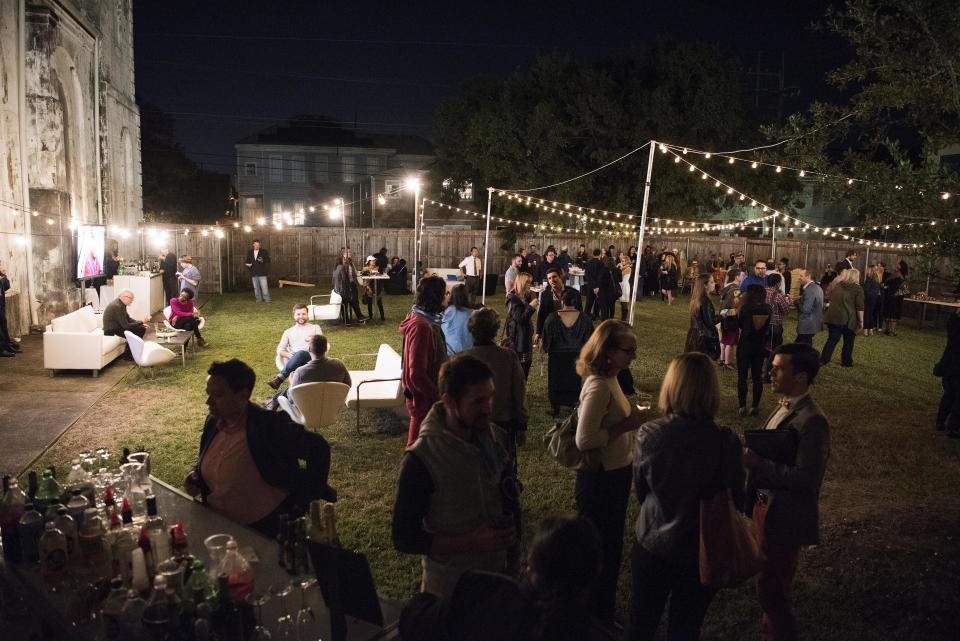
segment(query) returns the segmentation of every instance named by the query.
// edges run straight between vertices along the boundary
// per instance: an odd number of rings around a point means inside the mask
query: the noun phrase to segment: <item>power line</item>
[[[141,109],[141,113],[166,115],[176,119],[180,116],[184,119],[215,120],[225,119],[243,121],[255,121],[278,122],[278,126],[287,125],[298,128],[315,128],[348,129],[355,125],[421,129],[432,129],[432,125],[412,123],[393,123],[373,121],[353,121],[321,120],[314,121],[308,120],[299,120],[295,117],[285,116],[250,116],[239,114],[229,114],[206,112],[189,112],[167,111],[159,109]]]

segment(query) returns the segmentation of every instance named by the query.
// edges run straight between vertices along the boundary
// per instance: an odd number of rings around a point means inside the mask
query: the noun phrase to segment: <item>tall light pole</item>
[[[412,274],[412,290],[416,291],[421,253],[421,238],[422,212],[420,208],[420,196],[419,198],[421,184],[419,178],[415,176],[406,178],[405,187],[414,192],[414,266]]]

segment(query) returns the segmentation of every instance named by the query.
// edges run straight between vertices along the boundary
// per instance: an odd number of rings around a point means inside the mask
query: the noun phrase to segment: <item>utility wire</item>
[[[520,193],[538,191],[555,187],[575,181],[602,170],[623,160],[633,154],[643,149],[651,143],[648,141],[647,143],[602,166],[575,177],[549,185],[539,187],[524,189],[519,189],[499,190],[502,191],[508,191]]]

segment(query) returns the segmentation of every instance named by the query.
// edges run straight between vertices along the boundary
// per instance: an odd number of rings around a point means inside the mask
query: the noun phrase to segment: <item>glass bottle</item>
[[[102,523],[99,512],[96,508],[88,508],[85,513],[83,521],[79,529],[78,535],[80,547],[86,569],[92,573],[95,577],[107,579],[112,577],[112,568],[110,560],[110,549],[106,539],[106,531]]]
[[[149,535],[150,543],[153,554],[153,560],[155,567],[172,556],[169,537],[166,531],[164,519],[158,513],[156,500],[156,496],[152,495],[145,498],[147,515],[144,525]]]
[[[294,539],[294,552],[296,560],[296,566],[300,573],[310,573],[310,567],[309,551],[306,541],[306,527],[305,518],[299,518],[294,523],[294,530],[295,534]]]
[[[205,603],[199,603],[196,607],[196,617],[193,624],[193,637],[194,641],[210,641],[212,630],[211,620],[212,610],[209,604]]]
[[[21,517],[18,528],[18,533],[20,541],[20,545],[21,555],[24,561],[37,563],[39,560],[39,540],[43,532],[44,525],[43,516],[34,507],[33,503],[26,503],[24,513]]]
[[[125,513],[122,519],[122,526],[118,529],[112,530],[113,536],[111,547],[111,556],[113,564],[113,576],[122,576],[125,584],[129,585],[132,579],[132,551],[137,548],[137,535],[132,526],[132,514]]]
[[[322,504],[320,500],[315,500],[310,503],[310,521],[308,531],[308,536],[310,540],[316,543],[326,543],[328,542],[322,518],[321,507]]]
[[[45,581],[49,583],[54,583],[64,578],[67,569],[68,559],[68,553],[66,536],[50,521],[45,526],[45,530],[39,541],[39,547],[41,574]]]
[[[51,468],[47,468],[43,473],[40,480],[35,500],[35,506],[41,513],[45,515],[45,519],[52,521],[56,516],[56,506],[59,505],[62,492],[62,488],[55,478]],[[50,508],[53,508],[52,513]]]
[[[135,590],[131,589],[127,591],[127,598],[121,610],[120,620],[128,630],[135,630],[139,628],[146,608],[146,602]]]
[[[0,541],[2,541],[3,553],[5,559],[10,562],[18,562],[22,560],[22,556],[18,529],[20,521],[26,509],[26,496],[20,489],[16,479],[6,474],[3,478],[3,495],[0,499]]]
[[[206,601],[213,597],[213,587],[202,560],[196,559],[193,564],[190,576],[187,580],[184,589],[185,596],[197,605]]]
[[[252,592],[254,585],[254,576],[250,564],[239,554],[236,541],[232,539],[227,542],[224,556],[218,568],[218,574],[227,574],[228,581],[229,597],[231,601],[237,604],[242,603],[248,594]]]
[[[150,576],[147,571],[143,550],[139,548],[134,548],[131,552],[131,587],[143,595],[150,587]]]
[[[277,555],[278,565],[282,567],[286,567],[285,554],[286,544],[286,540],[288,536],[289,518],[287,514],[281,514],[279,517],[279,531],[276,538],[277,544]]]
[[[87,508],[91,505],[88,499],[82,494],[82,490],[78,488],[74,488],[71,492],[72,496],[67,503],[66,507],[79,528],[81,526]]]
[[[67,507],[62,507],[58,509],[57,516],[53,523],[57,529],[61,531],[66,541],[68,560],[70,566],[77,569],[81,564],[81,554],[78,535],[78,529],[75,521],[70,515]]]
[[[156,572],[152,547],[149,534],[145,526],[141,526],[137,535],[138,547],[142,550],[146,567],[147,575],[152,577]]]
[[[182,520],[179,520],[177,524],[170,529],[170,544],[172,555],[176,556],[180,556],[188,554],[188,543]]]
[[[166,583],[166,579],[162,575],[155,578],[152,591],[147,601],[143,616],[143,623],[149,626],[156,626],[165,625],[169,620],[169,603],[167,598]]]
[[[322,513],[324,524],[324,529],[330,545],[339,545],[337,532],[335,506],[331,503],[327,503],[323,506]]]
[[[122,611],[127,599],[127,591],[123,585],[122,579],[118,578],[113,578],[110,582],[110,590],[102,606],[102,614],[106,628],[107,636],[108,639],[117,639],[122,638],[118,629]]]

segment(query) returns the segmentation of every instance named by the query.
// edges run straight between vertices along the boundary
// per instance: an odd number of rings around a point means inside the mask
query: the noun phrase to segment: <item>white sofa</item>
[[[46,328],[43,338],[44,366],[52,377],[58,369],[77,370],[91,370],[94,377],[110,362],[123,354],[126,342],[123,337],[103,335],[101,315],[95,314],[92,306],[86,306],[77,310],[56,318]]]
[[[350,370],[352,384],[346,400],[346,407],[357,410],[357,430],[360,431],[360,408],[405,408],[405,399],[401,382],[401,357],[393,348],[386,344],[380,344],[374,370]]]
[[[436,275],[440,277],[445,281],[447,291],[451,290],[457,285],[465,282],[465,279],[458,268],[429,268],[425,270],[425,275]]]

